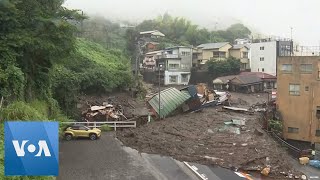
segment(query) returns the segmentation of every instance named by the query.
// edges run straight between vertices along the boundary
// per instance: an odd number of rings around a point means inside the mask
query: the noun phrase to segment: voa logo
[[[5,134],[5,141],[4,145],[5,149],[5,164],[4,162],[5,174],[7,176],[25,176],[23,175],[32,176],[57,176],[59,171],[59,149],[58,132],[59,126],[58,122],[18,122],[5,122]]]
[[[15,150],[18,157],[22,157],[25,156],[25,148],[24,150],[26,143],[27,145],[28,140],[23,140],[19,145],[19,141],[17,140],[13,140],[12,142]],[[47,157],[51,157],[51,153],[50,152],[47,144],[45,140],[40,140],[38,143],[38,153],[34,156],[38,157],[42,155],[42,153]],[[29,144],[27,147],[28,152],[33,153],[35,152],[37,148],[36,147],[34,144]]]

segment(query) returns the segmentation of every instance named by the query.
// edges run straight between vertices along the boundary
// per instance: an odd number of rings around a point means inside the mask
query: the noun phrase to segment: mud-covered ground
[[[118,132],[117,136],[125,145],[146,153],[160,154],[170,156],[182,161],[196,162],[203,164],[216,164],[220,166],[233,169],[237,168],[249,170],[261,169],[268,165],[272,166],[270,176],[281,180],[286,177],[279,172],[292,173],[296,175],[301,174],[292,168],[291,164],[287,162],[288,156],[287,152],[281,147],[266,133],[261,134],[255,133],[255,129],[260,129],[259,119],[260,115],[257,113],[253,115],[233,112],[223,110],[219,105],[218,107],[205,108],[202,112],[182,114],[167,118],[163,120],[150,123],[139,127],[135,129],[127,129]],[[262,102],[267,100],[267,94],[257,94],[253,95],[232,93],[231,106],[247,107],[258,102]],[[240,128],[240,134],[236,134],[223,129],[225,126],[224,122],[233,119],[245,119],[246,124]]]

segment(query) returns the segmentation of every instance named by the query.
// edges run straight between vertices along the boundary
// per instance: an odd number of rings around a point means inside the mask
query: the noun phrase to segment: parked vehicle
[[[69,141],[73,139],[73,138],[82,137],[87,137],[91,139],[91,140],[95,140],[101,136],[101,130],[96,128],[91,129],[88,127],[80,124],[76,124],[67,128],[64,132],[64,136],[67,141]]]

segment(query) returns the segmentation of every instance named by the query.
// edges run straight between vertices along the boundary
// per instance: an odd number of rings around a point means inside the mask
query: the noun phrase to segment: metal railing
[[[94,128],[101,128],[101,125],[107,124],[110,127],[114,128],[114,130],[115,132],[117,128],[136,128],[136,121],[108,121],[106,122],[61,122],[61,124],[83,124],[87,126],[87,127]]]
[[[158,55],[157,54],[156,59],[167,58],[179,58],[179,55],[177,54],[161,54],[163,55]]]

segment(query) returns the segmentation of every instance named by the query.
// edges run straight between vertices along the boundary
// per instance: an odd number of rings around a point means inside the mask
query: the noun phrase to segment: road
[[[98,141],[82,139],[70,141],[62,141],[60,144],[60,164],[58,180],[101,180],[123,180],[127,179],[134,180],[151,180],[155,179],[162,180],[199,180],[199,178],[185,163],[177,161],[169,157],[164,157],[157,155],[153,155],[142,153],[138,153],[137,151],[127,147],[123,147],[119,141],[113,137],[114,133],[104,133]],[[231,176],[236,180],[243,180],[243,178],[238,177],[234,172],[223,169],[210,168],[206,166],[190,163],[190,165],[196,166],[200,173],[205,174],[206,179],[221,180],[229,180]]]

